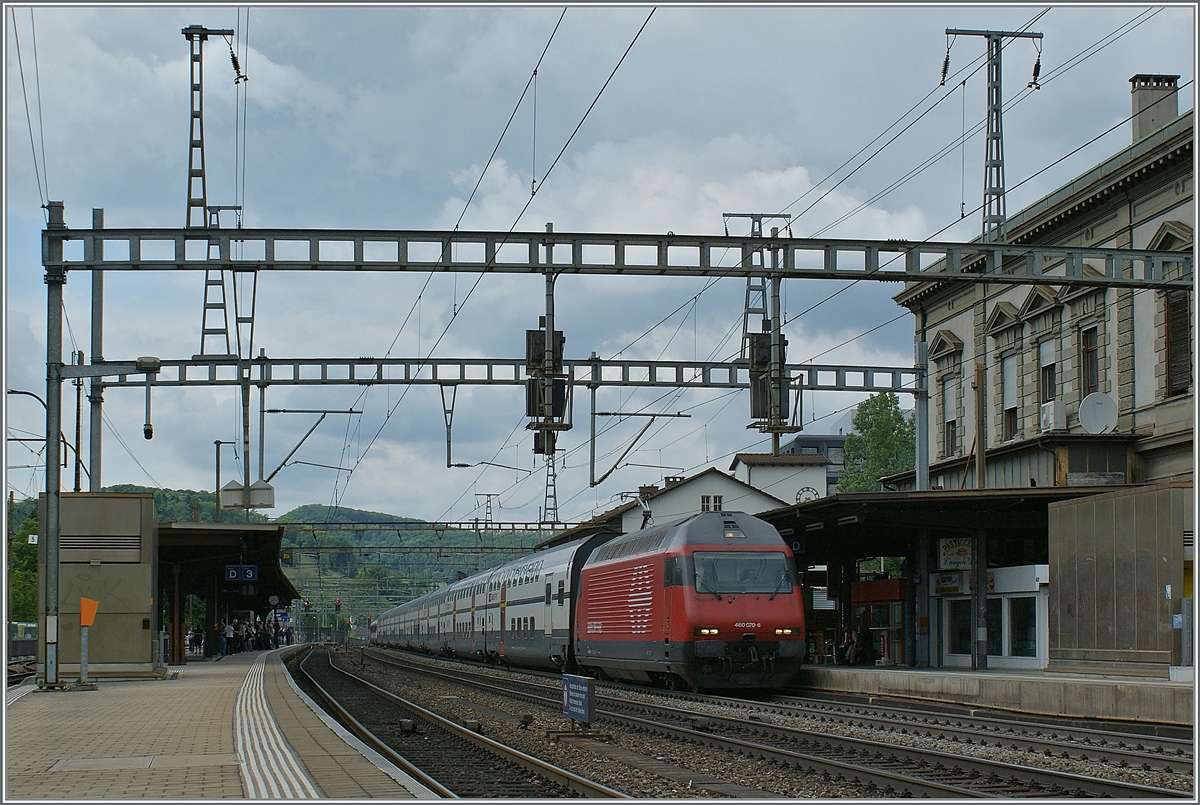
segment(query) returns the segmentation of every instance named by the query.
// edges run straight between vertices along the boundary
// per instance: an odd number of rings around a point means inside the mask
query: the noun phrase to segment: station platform
[[[799,685],[812,690],[916,699],[1042,715],[1193,726],[1195,685],[1191,682],[1174,682],[1163,679],[1029,670],[966,670],[950,668],[917,668],[885,666],[804,665],[797,679]]]
[[[171,667],[163,679],[100,680],[96,690],[42,691],[28,684],[7,691],[5,711],[6,765],[4,800],[155,799],[280,799],[284,798],[389,799],[436,799],[432,792],[390,764],[331,719],[295,685],[281,663],[289,649],[247,653]]]

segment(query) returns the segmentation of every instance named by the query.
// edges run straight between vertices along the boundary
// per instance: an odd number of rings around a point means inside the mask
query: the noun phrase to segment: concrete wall
[[[1049,504],[1049,561],[1051,576],[1049,592],[1050,670],[1095,670],[1168,677],[1170,665],[1180,665],[1179,631],[1172,629],[1172,615],[1180,612],[1180,601],[1184,593],[1184,499],[1192,494],[1191,486],[1162,483],[1154,487],[1123,490],[1076,500]]]
[[[1050,674],[954,672],[939,668],[936,672],[887,668],[864,669],[807,665],[801,668],[796,681],[807,689],[903,697],[1003,709],[1046,716],[1084,717],[1159,723],[1192,724],[1194,713],[1194,689],[1191,684]]]
[[[80,597],[99,601],[96,619],[89,631],[89,677],[153,671],[158,624],[157,577],[157,518],[152,494],[86,493],[62,493],[60,499],[60,544],[58,657],[60,677],[74,678],[78,673],[80,658]],[[44,629],[45,592],[45,540],[39,542],[39,629]],[[45,523],[45,494],[41,496],[38,516]],[[44,662],[43,645],[39,642],[39,670]]]

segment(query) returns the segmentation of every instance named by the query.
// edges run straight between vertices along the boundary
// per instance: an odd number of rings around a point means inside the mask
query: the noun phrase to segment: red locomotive
[[[681,681],[690,688],[769,688],[784,685],[794,677],[805,658],[804,610],[790,549],[772,526],[750,515],[736,512],[708,512],[671,524],[618,537],[597,548],[582,567],[582,593],[574,616],[574,660],[583,670],[610,678],[674,685]]]
[[[777,531],[764,521],[741,512],[709,512],[622,536],[594,535],[527,556],[461,580],[381,614],[373,640],[384,645],[521,666],[587,672],[601,677],[699,689],[779,687],[793,679],[805,657],[804,614],[792,553]]]

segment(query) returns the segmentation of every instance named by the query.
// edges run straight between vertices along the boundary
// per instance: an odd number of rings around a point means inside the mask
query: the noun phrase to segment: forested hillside
[[[280,563],[301,594],[312,599],[313,607],[331,605],[335,597],[344,600],[346,612],[366,615],[389,603],[404,600],[469,574],[491,567],[532,549],[547,534],[530,532],[505,532],[441,529],[411,517],[308,503],[270,520],[257,511],[251,511],[251,523],[275,522],[286,526]],[[37,532],[37,500],[32,498],[14,502],[9,519],[23,546],[13,574],[14,616],[33,618],[36,590],[36,546],[27,545],[25,535]],[[106,492],[154,494],[159,522],[212,522],[215,502],[213,492],[154,488],[128,484],[105,487]],[[227,523],[245,522],[243,511],[223,511],[222,520]]]

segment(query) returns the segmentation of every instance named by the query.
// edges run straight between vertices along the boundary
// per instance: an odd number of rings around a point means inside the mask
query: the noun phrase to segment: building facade
[[[1190,490],[1185,503],[1164,526],[1180,549],[1185,595],[1190,605],[1194,400],[1194,295],[1193,291],[940,283],[911,283],[894,299],[916,315],[916,340],[927,342],[929,357],[928,441],[931,489],[1087,486],[1155,483]],[[1138,75],[1132,79],[1134,142],[1113,156],[1007,220],[1007,241],[1014,244],[1194,251],[1193,111],[1178,114],[1176,76]],[[1033,640],[1041,666],[1082,654],[1059,644],[1069,638],[1055,628],[1067,611],[1088,630],[1110,616],[1087,597],[1069,600],[1054,586],[1074,577],[1074,565],[1095,560],[1071,528],[1071,547],[1056,543],[1068,535],[1051,528],[1047,538],[1052,559],[1046,579],[1037,570],[1036,612],[1026,620],[1049,632]],[[962,661],[952,638],[966,628],[965,590],[946,588],[941,595],[930,589],[930,628],[943,637],[942,662]],[[1129,578],[1120,581],[1130,593],[1163,596],[1157,576],[1131,569]],[[996,603],[997,622],[992,625],[990,593],[988,634],[1017,632],[1003,600]],[[1100,640],[1088,657],[1110,662],[1131,656]],[[915,488],[913,472],[883,479],[901,490]],[[1179,592],[1157,610],[1167,623],[1180,606]],[[1165,276],[1182,276],[1181,263],[1164,262]],[[976,448],[983,444],[983,479],[979,483]],[[1105,266],[1083,265],[1082,271],[1102,273]]]

